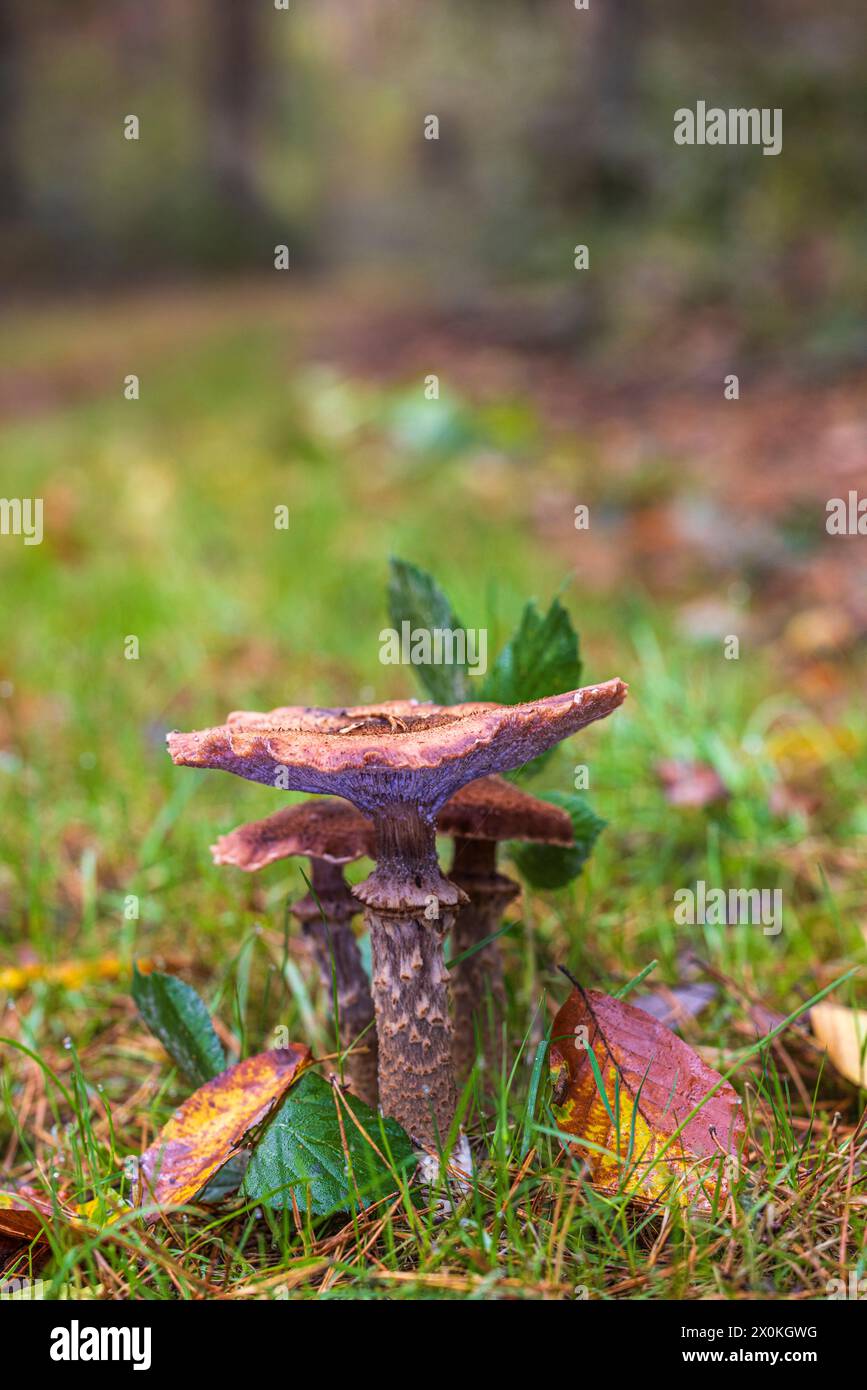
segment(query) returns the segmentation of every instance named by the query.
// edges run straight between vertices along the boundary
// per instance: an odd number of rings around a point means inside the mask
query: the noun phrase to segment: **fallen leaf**
[[[666,800],[673,805],[695,807],[702,807],[724,799],[728,796],[728,790],[716,770],[708,764],[670,759],[659,761],[655,767],[663,786]]]
[[[46,1260],[50,1252],[48,1229],[57,1218],[51,1205],[28,1189],[20,1191],[0,1189],[0,1284],[12,1277],[29,1278]],[[70,1219],[69,1214],[59,1207],[58,1214],[61,1219]]]
[[[549,1062],[554,1086],[554,1112],[560,1129],[577,1137],[574,1152],[588,1163],[594,1188],[608,1194],[627,1193],[636,1202],[650,1206],[675,1191],[680,1204],[707,1213],[729,1195],[732,1174],[745,1133],[739,1098],[731,1085],[710,1068],[675,1034],[635,1006],[601,993],[575,989],[554,1020]],[[708,1096],[706,1103],[689,1119],[691,1112]]]
[[[141,1157],[137,1203],[147,1202],[181,1204],[191,1200],[235,1153],[249,1131],[260,1123],[311,1061],[310,1050],[305,1045],[292,1043],[242,1060],[196,1090],[173,1115],[153,1145]]]
[[[300,1209],[320,1216],[343,1210],[352,1211],[399,1188],[397,1173],[406,1174],[419,1158],[407,1134],[395,1120],[382,1117],[351,1095],[337,1097],[331,1086],[319,1075],[309,1072],[291,1091],[264,1130],[252,1154],[242,1187],[243,1195],[279,1210],[296,1200]]]
[[[857,1085],[867,1088],[867,1010],[852,1009],[829,1000],[825,1000],[810,1008],[810,1021],[815,1038],[827,1051],[829,1057],[840,1074]]]

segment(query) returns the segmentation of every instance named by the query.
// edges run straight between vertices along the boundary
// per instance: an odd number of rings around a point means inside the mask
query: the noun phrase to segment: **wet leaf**
[[[410,630],[421,629],[431,631],[435,629],[456,631],[462,626],[447,597],[432,576],[413,564],[393,557],[390,561],[390,576],[388,588],[388,606],[392,623],[399,634],[403,622],[409,622]],[[430,697],[438,703],[448,705],[482,697],[473,694],[467,666],[458,664],[430,664],[413,667]]]
[[[194,989],[179,978],[156,971],[144,976],[136,969],[133,976],[132,993],[140,1014],[150,1030],[159,1040],[191,1084],[201,1085],[219,1075],[226,1067],[225,1053],[215,1031],[207,1008]]]
[[[191,1200],[237,1152],[245,1137],[281,1099],[310,1060],[310,1050],[302,1044],[291,1044],[247,1058],[231,1067],[195,1091],[174,1114],[141,1159],[137,1203],[148,1202],[180,1204]]]
[[[857,1085],[867,1088],[867,1010],[854,1009],[826,1000],[813,1006],[810,1012],[810,1021],[815,1038],[827,1051],[829,1057],[840,1074]]]
[[[745,1131],[738,1095],[674,1033],[630,1004],[598,992],[574,990],[560,1010],[553,1024],[550,1054],[554,1112],[560,1129],[576,1137],[574,1153],[588,1163],[594,1188],[608,1194],[626,1193],[639,1204],[652,1205],[674,1191],[680,1204],[707,1213],[726,1198]],[[690,1114],[704,1100],[697,1114]]]
[[[585,798],[575,793],[540,793],[540,798],[567,811],[572,821],[574,842],[570,847],[517,842],[509,844],[509,856],[529,885],[538,890],[553,890],[564,886],[578,876],[589,858],[597,839],[607,822],[595,815]]]
[[[333,1212],[355,1210],[399,1188],[396,1173],[409,1174],[418,1159],[410,1140],[397,1121],[381,1117],[353,1096],[336,1097],[332,1088],[320,1075],[310,1072],[294,1087],[269,1123],[254,1150],[243,1182],[242,1193],[275,1209],[291,1206],[293,1194],[300,1210],[323,1216]]]

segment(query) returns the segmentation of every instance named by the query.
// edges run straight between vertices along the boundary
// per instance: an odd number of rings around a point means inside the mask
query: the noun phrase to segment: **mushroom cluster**
[[[618,679],[524,704],[467,703],[447,707],[404,700],[344,709],[281,707],[267,713],[235,712],[218,728],[168,735],[169,750],[175,764],[224,770],[276,788],[344,798],[372,823],[374,872],[351,891],[363,907],[371,941],[379,1103],[419,1145],[436,1155],[447,1142],[456,1114],[456,1088],[448,978],[442,944],[471,900],[465,887],[441,873],[436,851],[437,818],[456,793],[476,780],[518,768],[591,722],[611,714],[624,700],[627,687]],[[495,846],[506,819],[496,823],[492,812],[485,833],[467,833],[472,820],[452,822],[456,845],[454,873],[476,893],[475,918],[467,928],[475,946],[484,941],[503,906],[505,892],[495,868]],[[340,871],[340,855],[311,854],[309,839],[296,852]],[[335,932],[330,925],[329,978]],[[522,817],[517,808],[507,838]],[[321,898],[327,923],[332,909]],[[243,838],[251,826],[232,833]],[[349,928],[345,905],[341,921]]]

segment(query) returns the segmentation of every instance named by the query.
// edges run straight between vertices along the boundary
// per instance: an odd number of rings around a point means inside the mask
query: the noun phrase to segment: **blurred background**
[[[693,370],[713,348],[755,352],[786,348],[802,363],[833,353],[864,354],[864,245],[867,26],[858,0],[840,0],[820,13],[808,0],[747,0],[697,7],[684,0],[612,0],[577,12],[570,0],[479,0],[475,4],[328,0],[276,10],[270,0],[81,0],[72,8],[55,0],[4,0],[0,8],[2,237],[6,280],[19,287],[61,291],[265,270],[275,241],[289,244],[293,269],[333,276],[336,270],[388,272],[459,311],[484,290],[533,286],[537,296],[536,338],[587,351],[607,343],[683,352],[682,371]],[[701,98],[711,105],[783,108],[783,157],[757,159],[755,149],[673,147],[673,110]],[[576,283],[570,251],[576,241],[593,246],[592,274]],[[138,144],[120,138],[130,112],[142,123]],[[439,140],[424,140],[424,117],[440,119]]]
[[[412,672],[378,664],[390,552],[434,570],[467,626],[488,626],[492,652],[511,634],[525,599],[561,594],[581,634],[587,680],[621,674],[633,687],[629,710],[585,737],[594,805],[614,826],[552,929],[567,953],[566,915],[601,932],[592,970],[634,958],[640,939],[673,968],[671,886],[731,855],[740,884],[770,864],[803,910],[804,953],[780,966],[797,975],[825,932],[829,957],[864,948],[860,935],[842,943],[823,907],[818,860],[843,909],[863,910],[864,641],[867,623],[863,538],[827,535],[825,502],[866,483],[867,20],[860,0],[738,0],[698,6],[685,0],[606,0],[580,12],[568,0],[292,1],[284,12],[267,0],[0,0],[0,245],[5,311],[0,332],[0,474],[3,496],[44,498],[44,543],[0,536],[0,780],[0,941],[8,959],[96,950],[115,938],[192,943],[199,958],[266,901],[209,862],[208,843],[240,820],[275,809],[267,788],[175,772],[162,749],[164,729],[215,723],[231,708],[407,695]],[[695,103],[783,108],[783,153],[772,159],[755,147],[675,147],[672,113]],[[726,810],[673,811],[654,769],[663,757],[712,766]],[[755,935],[718,949],[766,954],[777,948]],[[132,890],[141,896],[141,921],[124,925],[120,905]],[[563,751],[555,784],[570,788],[575,751]],[[589,246],[589,269],[574,269],[575,245]],[[735,633],[741,656],[725,661],[722,642]],[[577,505],[590,507],[590,529],[575,530]],[[274,269],[275,246],[288,247],[289,271]],[[124,139],[126,116],[139,117],[139,140]],[[423,138],[429,115],[439,118],[439,140]],[[730,373],[739,376],[739,399],[723,396]]]

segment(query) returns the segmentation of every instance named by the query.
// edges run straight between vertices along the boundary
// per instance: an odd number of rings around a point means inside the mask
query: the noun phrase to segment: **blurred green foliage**
[[[285,11],[229,0],[212,11],[199,0],[62,4],[48,0],[31,11],[14,7],[2,41],[7,87],[0,171],[6,197],[0,239],[11,278],[43,287],[241,268],[266,272],[276,243],[288,244],[293,267],[381,267],[424,286],[425,293],[459,306],[482,287],[534,283],[552,293],[550,332],[574,346],[650,348],[664,320],[706,312],[721,335],[742,329],[754,352],[793,344],[813,358],[863,351],[865,188],[867,24],[861,0],[842,0],[820,11],[807,0],[732,0],[724,6],[696,6],[687,0],[616,0],[581,11],[555,0],[479,4],[324,0]],[[768,159],[755,147],[674,147],[673,112],[700,99],[711,105],[782,108],[783,151]],[[575,243],[591,247],[590,272],[572,269]],[[140,116],[141,139],[123,139],[125,114]],[[439,140],[424,140],[427,115],[439,118]]]

